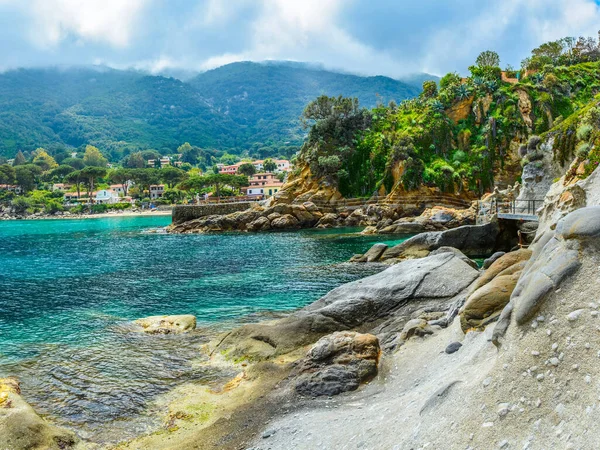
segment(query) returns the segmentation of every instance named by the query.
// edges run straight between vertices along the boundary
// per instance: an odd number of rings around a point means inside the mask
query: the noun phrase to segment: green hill
[[[77,148],[89,143],[97,146],[114,161],[134,150],[153,148],[165,153],[173,152],[180,144],[187,141],[194,145],[237,153],[247,150],[258,156],[268,156],[289,148],[297,148],[302,142],[304,135],[298,119],[305,105],[320,94],[355,96],[366,106],[375,106],[378,102],[399,101],[418,95],[421,87],[386,77],[364,77],[333,72],[298,63],[234,63],[199,75],[187,82],[160,76],[150,76],[137,72],[94,67],[59,69],[21,69],[0,74],[0,156],[11,157],[19,150],[30,151],[41,146],[53,152],[69,148]]]

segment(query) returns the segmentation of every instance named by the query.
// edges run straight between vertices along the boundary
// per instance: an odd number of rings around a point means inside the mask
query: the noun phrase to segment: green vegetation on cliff
[[[365,196],[401,190],[414,190],[423,186],[436,187],[442,192],[459,193],[467,190],[477,195],[490,190],[499,183],[513,182],[518,178],[521,166],[539,157],[536,147],[541,141],[535,140],[533,147],[526,144],[531,136],[547,133],[555,134],[555,157],[564,163],[571,160],[577,151],[582,156],[595,157],[594,134],[580,126],[585,123],[592,129],[592,122],[598,121],[598,109],[589,104],[600,91],[600,68],[598,43],[584,40],[585,46],[561,47],[568,57],[556,56],[554,65],[545,55],[544,46],[534,50],[532,58],[524,61],[524,70],[517,72],[509,68],[503,72],[499,66],[499,56],[493,52],[484,52],[477,58],[477,64],[469,68],[470,76],[465,79],[454,73],[446,74],[439,83],[425,82],[420,97],[397,104],[382,105],[370,110],[360,107],[356,99],[321,97],[309,104],[304,113],[305,120],[313,126],[297,159],[310,167],[313,176],[326,179],[338,187],[345,197]],[[546,62],[540,69],[540,61]]]

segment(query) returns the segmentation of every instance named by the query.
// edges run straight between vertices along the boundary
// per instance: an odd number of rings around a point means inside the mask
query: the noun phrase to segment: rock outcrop
[[[196,317],[192,315],[172,315],[170,316],[152,316],[135,320],[134,323],[142,328],[143,331],[150,334],[160,334],[183,333],[193,331],[196,327]]]
[[[369,226],[363,233],[368,234],[411,234],[420,233],[428,231],[440,231],[459,227],[465,225],[471,225],[475,224],[475,220],[476,212],[474,208],[462,209],[457,209],[442,207],[427,208],[419,216],[413,217],[403,217],[390,223],[382,220],[373,226]]]
[[[72,448],[76,443],[76,438],[72,432],[55,427],[40,417],[35,411],[22,397],[18,380],[13,378],[0,379],[0,448],[8,450],[38,449],[51,450],[62,450]]]
[[[453,253],[442,253],[427,258],[404,261],[372,276],[343,285],[331,291],[316,302],[281,320],[243,326],[221,337],[210,345],[210,353],[219,352],[232,359],[263,360],[291,352],[335,331],[350,330],[370,330],[386,343],[388,348],[400,345],[403,339],[400,335],[406,323],[413,318],[436,320],[442,318],[461,294],[479,276],[479,272]]]
[[[491,322],[497,319],[503,309],[509,301],[512,293],[520,277],[526,262],[531,257],[531,250],[522,249],[514,252],[507,253],[497,259],[474,284],[472,293],[466,301],[460,312],[461,328],[465,333],[470,329],[481,329]]]
[[[381,260],[396,261],[405,259],[418,258],[426,256],[433,251],[443,247],[451,247],[459,250],[467,256],[480,256],[493,253],[497,248],[497,239],[500,233],[500,228],[496,222],[492,222],[484,225],[469,225],[441,232],[429,232],[416,235],[396,246],[390,248],[385,251],[381,257]]]
[[[329,396],[357,389],[361,383],[368,382],[376,375],[380,353],[379,341],[375,335],[344,331],[346,332],[337,332],[323,337],[309,350],[305,358],[299,361],[298,365],[292,376],[296,377],[294,384],[295,389],[300,395],[314,397],[325,395]]]

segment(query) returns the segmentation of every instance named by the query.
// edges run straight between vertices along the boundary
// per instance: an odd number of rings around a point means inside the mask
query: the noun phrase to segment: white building
[[[101,190],[97,191],[94,200],[95,203],[100,204],[112,204],[119,203],[119,198],[118,194],[114,191],[109,189],[104,189],[106,190]]]
[[[151,184],[149,194],[150,192],[150,198],[153,200],[160,198],[163,196],[165,190],[165,186],[163,185],[152,185]]]

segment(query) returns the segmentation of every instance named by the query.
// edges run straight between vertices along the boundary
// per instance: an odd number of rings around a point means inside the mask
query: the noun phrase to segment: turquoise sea
[[[147,232],[170,224],[170,217],[148,217],[63,220],[13,221],[0,222],[0,376],[17,376],[21,380],[23,395],[42,414],[61,424],[76,430],[83,438],[103,442],[120,440],[155,427],[152,399],[182,382],[208,383],[225,375],[191,362],[200,357],[199,347],[216,333],[244,322],[268,317],[304,306],[338,285],[373,273],[381,268],[376,266],[344,264],[355,253],[363,253],[375,242],[398,243],[405,239],[361,236],[356,229],[249,234],[175,235]],[[129,324],[132,319],[159,314],[195,314],[198,319],[198,331],[188,335],[147,336],[132,331]]]

